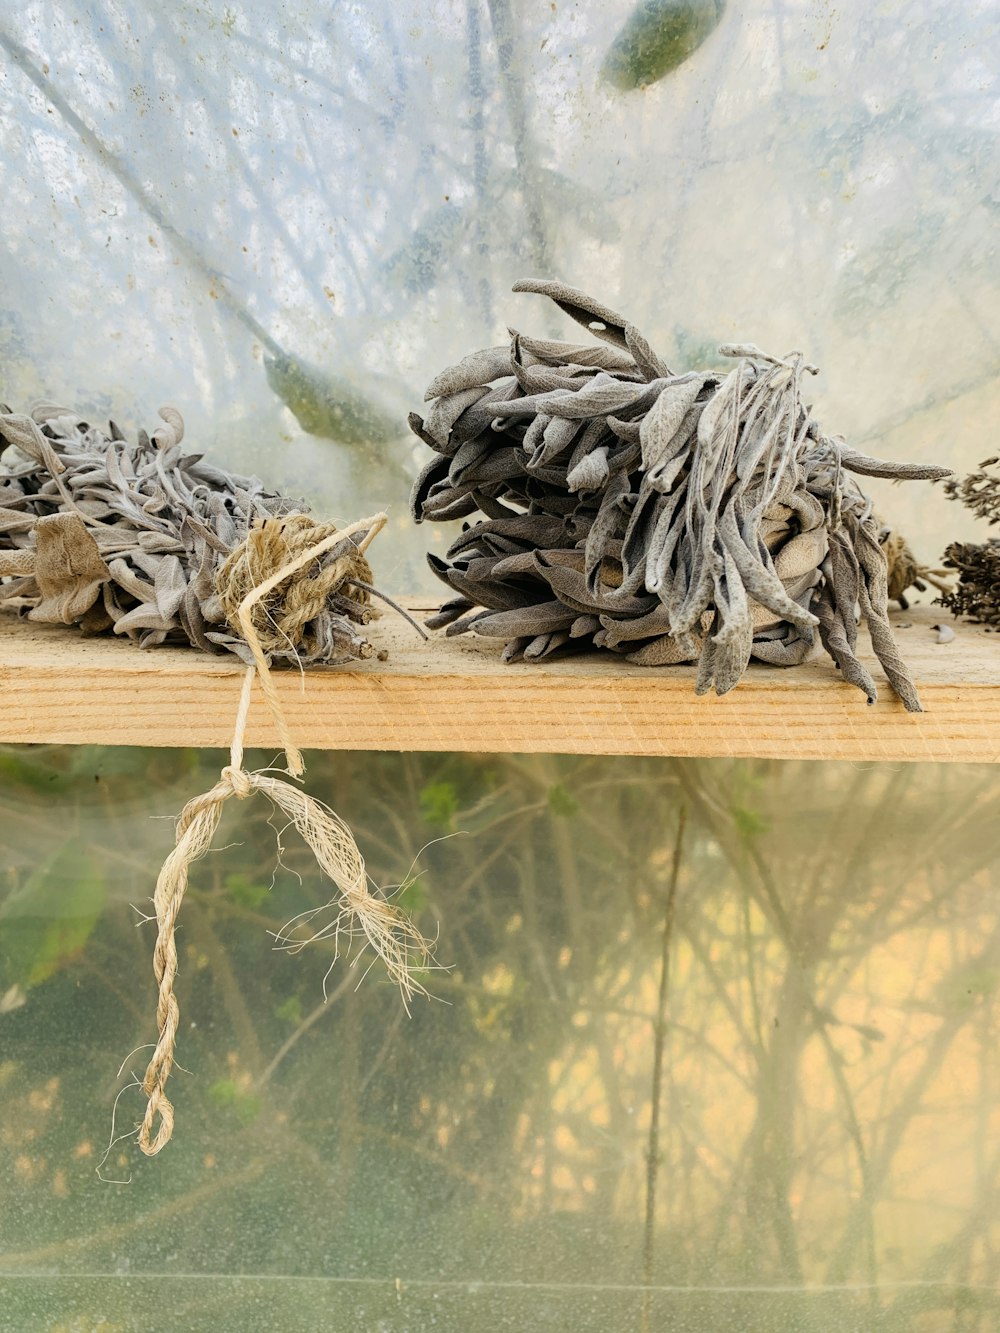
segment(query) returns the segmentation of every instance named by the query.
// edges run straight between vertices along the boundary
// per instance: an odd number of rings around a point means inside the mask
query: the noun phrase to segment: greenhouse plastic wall
[[[829,3],[813,0],[729,4],[694,54],[647,87],[618,87],[612,57],[631,5],[475,3],[66,4],[4,5],[0,113],[6,246],[0,257],[0,351],[5,396],[20,411],[41,396],[125,425],[149,424],[163,401],[182,409],[192,442],[222,461],[304,494],[329,517],[360,516],[374,500],[390,508],[396,548],[382,556],[382,584],[403,591],[427,579],[420,552],[448,537],[410,526],[405,499],[419,449],[404,424],[433,374],[471,350],[501,341],[507,327],[559,327],[540,298],[510,294],[520,277],[557,276],[627,313],[672,365],[711,365],[718,343],[744,339],[777,353],[798,347],[822,370],[813,395],[823,425],[871,452],[971,469],[992,449],[986,424],[997,413],[1000,16],[996,3]],[[948,540],[971,536],[972,520],[935,490],[872,482],[877,501],[933,564]]]
[[[998,782],[988,768],[490,756],[309,756],[309,788],[349,821],[380,885],[406,884],[399,898],[437,943],[438,970],[409,1014],[369,960],[274,951],[274,931],[327,896],[301,853],[259,812],[236,808],[192,881],[179,938],[182,1011],[174,1141],[148,1161],[133,1143],[155,1003],[148,900],[180,806],[219,774],[216,752],[33,748],[0,752],[0,1330],[544,1329],[985,1332],[1000,1319]],[[43,398],[134,432],[170,402],[185,414],[188,447],[309,501],[320,516],[347,521],[385,507],[391,525],[372,553],[380,587],[397,593],[437,591],[423,553],[448,546],[447,526],[413,527],[406,498],[421,459],[405,423],[435,372],[518,326],[566,337],[572,326],[535,296],[510,293],[520,277],[561,277],[629,315],[672,365],[717,365],[717,344],[745,339],[778,354],[797,347],[822,369],[811,396],[820,421],[865,451],[970,470],[995,449],[1000,331],[1000,5],[797,0],[681,4],[695,38],[648,66],[634,36],[664,4],[538,2],[0,4],[0,171],[6,244],[0,252],[0,399],[22,412]],[[871,480],[879,511],[934,565],[949,541],[983,535],[940,488]]]
[[[0,1327],[11,1330],[548,1329],[760,1333],[993,1329],[997,1318],[1000,914],[996,890],[1000,797],[991,768],[454,756],[313,756],[308,786],[350,821],[377,881],[388,886],[417,869],[402,901],[425,927],[438,930],[438,970],[408,1018],[396,989],[320,944],[295,956],[273,951],[273,933],[329,894],[292,838],[276,869],[275,828],[244,804],[227,816],[216,851],[193,874],[179,932],[181,1010],[173,1141],[146,1160],[133,1142],[154,1015],[148,894],[179,806],[218,775],[217,753],[82,749],[12,754],[3,759],[2,812],[9,887],[0,918],[4,986],[21,992],[0,1020],[0,1155],[3,1190]]]

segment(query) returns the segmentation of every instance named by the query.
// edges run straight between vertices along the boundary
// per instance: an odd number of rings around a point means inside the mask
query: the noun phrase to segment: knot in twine
[[[228,783],[233,795],[242,800],[249,796],[254,788],[250,775],[244,769],[235,767],[230,764],[223,768],[220,775],[221,782]]]
[[[387,521],[381,514],[339,532],[330,526],[270,519],[253,530],[247,542],[229,557],[223,569],[256,571],[257,576],[232,613],[253,654],[255,665],[245,673],[229,759],[213,789],[188,801],[177,820],[176,841],[159,874],[153,900],[158,929],[152,964],[158,986],[157,1021],[159,1036],[141,1086],[148,1103],[138,1134],[139,1148],[152,1157],[172,1138],[175,1111],[164,1089],[174,1063],[180,1011],[174,990],[178,961],[174,930],[188,882],[190,865],[208,852],[226,802],[232,795],[242,800],[258,790],[280,808],[310,847],[321,870],[337,885],[338,893],[327,906],[335,912],[331,920],[305,939],[290,940],[286,928],[278,936],[279,945],[297,951],[318,938],[362,939],[381,957],[392,980],[400,987],[405,1007],[415,993],[427,993],[413,975],[413,967],[427,959],[430,948],[410,919],[370,891],[364,859],[347,825],[330,809],[296,787],[267,772],[247,772],[243,767],[244,734],[255,676],[260,682],[285,747],[289,775],[302,773],[302,757],[290,740],[256,627],[253,609],[262,603],[270,607],[280,601],[291,625],[310,604],[311,588],[299,600],[292,577],[341,542],[352,548],[337,554],[330,567],[314,570],[303,582],[310,586],[335,574],[338,587],[358,569],[370,572],[362,552]],[[277,553],[295,544],[301,548],[276,569]],[[231,572],[225,586],[231,590],[239,577]],[[275,603],[265,600],[278,589]]]

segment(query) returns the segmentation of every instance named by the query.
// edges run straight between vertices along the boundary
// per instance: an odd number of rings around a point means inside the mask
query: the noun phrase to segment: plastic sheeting
[[[537,298],[509,294],[516,278],[551,275],[587,289],[638,322],[673,365],[711,364],[717,342],[747,338],[779,353],[798,346],[824,371],[814,394],[818,417],[862,448],[969,469],[995,448],[990,422],[1000,407],[997,230],[1000,213],[1000,4],[791,0],[725,5],[698,30],[692,49],[647,67],[628,54],[629,28],[658,4],[489,3],[153,3],[63,1],[0,6],[0,172],[6,245],[0,253],[0,397],[21,408],[43,396],[128,426],[149,423],[164,400],[185,412],[191,444],[311,499],[325,515],[349,519],[377,504],[391,509],[394,546],[382,547],[380,582],[405,589],[425,580],[420,552],[447,537],[410,526],[404,501],[418,455],[404,424],[429,378],[447,363],[504,337],[506,324],[538,327],[552,318]],[[934,489],[872,484],[882,511],[933,564],[949,538],[974,534],[973,521]]]

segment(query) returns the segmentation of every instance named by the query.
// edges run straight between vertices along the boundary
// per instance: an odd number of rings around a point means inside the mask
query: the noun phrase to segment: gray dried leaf
[[[422,522],[426,514],[426,507],[432,486],[446,478],[449,470],[449,461],[447,457],[435,456],[425,464],[413,486],[410,498],[411,515],[415,523]]]
[[[601,622],[596,615],[590,614],[578,615],[570,627],[569,635],[572,640],[591,636],[601,628]]]
[[[531,429],[525,434],[525,451],[527,451],[529,438],[532,442],[531,454],[525,465],[530,472],[536,473],[568,449],[575,439],[579,426],[576,421],[543,416],[539,416],[535,420],[543,423],[540,441]]]
[[[567,314],[577,322],[583,325],[598,338],[626,350],[625,326],[628,322],[621,315],[579,290],[556,281],[540,280],[526,280],[514,284],[512,291],[534,293],[548,296]]]
[[[541,361],[557,366],[573,365],[587,367],[594,367],[608,371],[622,373],[640,373],[631,355],[608,345],[582,345],[556,340],[531,338],[509,328],[512,338],[517,338],[520,349]]]
[[[491,455],[492,449],[490,440],[479,437],[462,444],[452,458],[447,473],[449,482],[454,489],[463,486],[467,479],[467,474]]]
[[[156,429],[152,434],[151,441],[157,448],[166,449],[178,446],[184,437],[184,423],[180,412],[172,406],[164,406],[158,409],[158,413],[164,424]]]
[[[497,611],[513,610],[531,605],[541,594],[541,590],[520,584],[509,584],[487,574],[478,578],[472,570],[452,566],[448,571],[447,582],[453,590],[474,605]]]
[[[476,512],[478,504],[474,488],[470,488],[467,492],[457,494],[444,490],[428,497],[423,507],[423,517],[435,521],[451,521],[468,517]]]
[[[438,612],[425,618],[424,623],[428,629],[436,629],[445,628],[474,607],[474,603],[463,597],[458,597],[443,604]]]
[[[819,630],[822,643],[841,671],[846,681],[864,692],[870,705],[877,701],[877,688],[870,674],[857,657],[847,634],[844,609],[834,605],[830,588],[821,585],[811,605],[819,620]]]
[[[523,648],[523,656],[525,661],[537,661],[547,657],[568,643],[570,638],[568,631],[562,630],[536,636]]]
[[[682,445],[681,428],[704,386],[704,376],[693,374],[665,385],[658,397],[641,422],[639,435],[642,452],[642,466],[647,473],[673,458],[672,444],[679,439]]]
[[[448,397],[469,389],[487,385],[492,381],[512,373],[511,347],[507,344],[475,352],[443,371],[431,381],[424,395],[425,402],[442,397]]]
[[[505,663],[513,663],[521,660],[526,647],[533,641],[531,637],[525,636],[510,639],[505,646],[501,655],[501,660]]]
[[[563,604],[578,614],[612,615],[616,617],[627,618],[642,616],[655,609],[656,603],[652,597],[633,596],[621,598],[614,598],[602,592],[593,593],[583,572],[553,560],[554,552],[539,552],[539,572]]]
[[[36,552],[32,549],[0,550],[0,576],[30,576],[33,583],[36,559]],[[0,595],[8,594],[8,585],[0,585]]]
[[[491,429],[501,406],[511,399],[516,398],[520,392],[516,379],[512,376],[507,379],[499,381],[480,399],[466,408],[452,426],[450,441],[448,451],[453,452],[463,443]]]
[[[169,619],[162,616],[154,601],[149,601],[130,610],[118,618],[114,626],[115,633],[124,634],[136,639],[144,646],[151,646],[163,642],[170,630],[174,628],[173,618]]]
[[[627,661],[640,666],[655,666],[674,665],[697,660],[703,650],[701,642],[688,636],[676,638],[668,633],[649,641],[640,648],[630,652],[626,656]]]
[[[669,367],[652,348],[643,334],[634,325],[627,323],[624,329],[625,343],[639,369],[648,380],[672,377],[673,373]]]
[[[494,638],[526,637],[532,639],[539,635],[559,630],[568,630],[576,617],[560,600],[540,601],[520,608],[488,614],[476,621],[474,627],[477,634]]]
[[[898,480],[907,479],[939,480],[953,475],[951,469],[935,465],[899,462],[891,460],[882,460],[865,455],[840,444],[834,440],[843,467],[855,473]]]
[[[777,366],[783,365],[782,360],[764,352],[753,343],[724,343],[718,346],[719,355],[729,358],[745,359],[764,362]]]
[[[157,558],[154,576],[154,589],[157,608],[164,621],[173,624],[187,591],[187,582],[181,562],[176,556],[169,555]]]
[[[30,511],[6,508],[0,508],[0,537],[12,540],[18,534],[28,534],[33,528],[37,517]]]
[[[763,639],[755,636],[752,655],[754,659],[769,665],[784,667],[799,665],[809,657],[814,645],[793,632],[781,638]]]
[[[567,487],[571,492],[598,491],[608,479],[609,472],[608,461],[608,446],[602,446],[587,452],[572,469],[567,471]]]
[[[442,450],[448,450],[450,437],[454,424],[466,409],[488,395],[490,391],[488,386],[473,386],[453,393],[445,397],[436,398],[423,424],[423,429]]]
[[[64,470],[63,464],[33,418],[29,416],[14,414],[0,415],[0,436],[30,458],[43,466],[53,478]]]
[[[49,515],[38,519],[35,529],[36,542],[34,576],[39,592],[38,600],[29,613],[29,619],[46,623],[71,624],[84,616],[100,596],[102,586],[111,575],[98,550],[96,543],[79,517],[73,513]]]
[[[41,401],[32,405],[29,411],[29,416],[42,427],[51,421],[66,418],[75,420],[69,408],[46,401]]]

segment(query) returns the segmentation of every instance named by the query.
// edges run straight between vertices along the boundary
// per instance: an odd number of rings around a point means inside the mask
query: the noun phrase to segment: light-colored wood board
[[[919,686],[925,712],[908,715],[891,693],[862,635],[863,654],[881,688],[874,707],[840,678],[831,661],[820,652],[800,668],[781,669],[752,665],[744,681],[724,698],[694,696],[692,667],[636,668],[609,654],[595,653],[531,665],[500,663],[500,643],[467,636],[449,639],[439,632],[427,643],[391,613],[369,627],[371,640],[389,651],[389,660],[299,673],[284,670],[274,674],[293,735],[303,749],[543,752],[794,758],[860,761],[1000,761],[1000,635],[948,620],[956,638],[940,644],[932,625],[946,618],[939,608],[918,606],[894,616],[900,648]],[[74,629],[36,625],[8,612],[0,613],[0,738],[2,742],[224,747],[231,738],[243,667],[232,657],[209,657],[181,648],[139,649],[115,638],[85,639]],[[255,694],[246,744],[274,748],[277,736],[259,696]],[[418,618],[431,604],[409,602]]]

